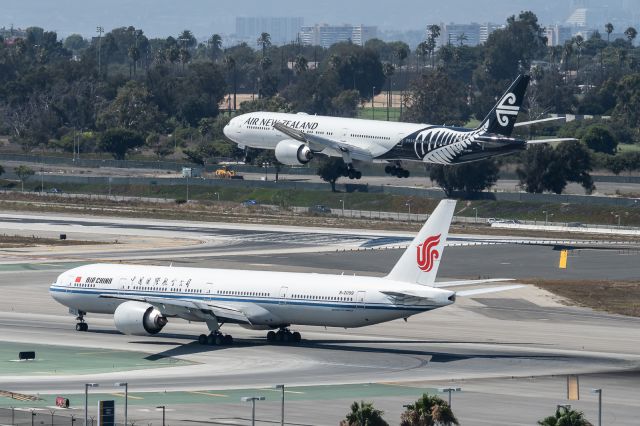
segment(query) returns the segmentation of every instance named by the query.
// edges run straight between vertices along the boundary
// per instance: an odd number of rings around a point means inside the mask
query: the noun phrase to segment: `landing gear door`
[[[364,291],[358,291],[356,294],[356,303],[357,309],[365,309],[366,305],[365,301],[366,299],[366,292]]]
[[[279,300],[279,304],[283,305],[286,304],[286,299],[288,291],[288,287],[284,286],[282,286],[280,290]]]

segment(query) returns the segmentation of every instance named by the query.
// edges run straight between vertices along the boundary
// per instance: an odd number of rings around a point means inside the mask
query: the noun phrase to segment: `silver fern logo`
[[[511,93],[507,93],[502,99],[499,103],[496,109],[496,115],[498,122],[502,127],[506,127],[509,123],[508,116],[517,116],[520,108],[519,106],[515,105],[517,100],[515,94]]]

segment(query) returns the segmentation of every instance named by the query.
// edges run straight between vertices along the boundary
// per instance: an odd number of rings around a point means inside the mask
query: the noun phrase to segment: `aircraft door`
[[[282,286],[280,290],[280,293],[279,304],[283,305],[286,304],[286,299],[288,291],[288,287],[284,286]]]
[[[119,295],[123,295],[126,291],[127,288],[126,287],[128,283],[129,282],[127,278],[120,278],[118,286],[117,291]]]
[[[366,300],[366,292],[364,291],[358,291],[356,294],[356,305],[357,309],[365,309],[366,305],[365,298]]]

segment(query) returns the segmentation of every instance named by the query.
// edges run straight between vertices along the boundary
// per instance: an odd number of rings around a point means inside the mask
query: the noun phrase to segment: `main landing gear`
[[[273,342],[278,343],[300,343],[301,339],[301,336],[299,332],[292,332],[286,328],[282,328],[276,332],[274,331],[269,331],[267,334],[267,341],[273,343]]]
[[[223,334],[218,331],[214,331],[208,335],[204,334],[201,334],[198,339],[198,342],[203,345],[216,346],[228,346],[233,344],[233,337],[227,334],[227,335]]]
[[[88,331],[88,324],[84,321],[84,317],[85,313],[84,312],[80,312],[77,317],[76,319],[78,322],[76,325],[76,331],[79,331],[84,332]]]
[[[410,176],[410,172],[408,170],[404,169],[401,167],[400,163],[396,163],[395,165],[387,165],[385,168],[385,173],[395,176],[399,178],[407,178]]]
[[[343,174],[344,177],[348,177],[350,179],[361,179],[362,175],[362,173],[354,168],[352,164],[347,164],[347,169]]]

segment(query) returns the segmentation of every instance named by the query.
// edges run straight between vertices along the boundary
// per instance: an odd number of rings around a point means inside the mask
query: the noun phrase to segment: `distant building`
[[[481,45],[482,44],[486,42],[490,34],[494,32],[495,30],[504,28],[505,26],[501,24],[486,23],[480,25],[479,41]]]
[[[551,25],[545,28],[545,35],[547,38],[547,46],[553,46],[564,45],[566,41],[570,40],[572,37],[572,28],[566,26],[556,25]]]
[[[237,39],[246,41],[251,44],[255,45],[258,37],[264,32],[269,33],[271,37],[271,42],[278,45],[285,44],[296,40],[298,33],[303,25],[305,20],[301,17],[236,17],[236,31],[235,35]]]
[[[377,27],[373,26],[355,25],[344,25],[336,26],[325,24],[317,24],[313,26],[305,26],[301,28],[299,35],[300,42],[304,45],[319,46],[327,48],[336,43],[350,41],[355,44],[362,46],[369,40],[377,37]]]
[[[476,46],[485,43],[492,32],[503,27],[503,25],[488,23],[481,24],[475,23],[466,24],[452,23],[447,24],[440,24],[441,30],[441,34],[437,44],[439,46],[450,44],[451,45],[455,45]],[[426,37],[428,38],[429,34],[427,32]]]

